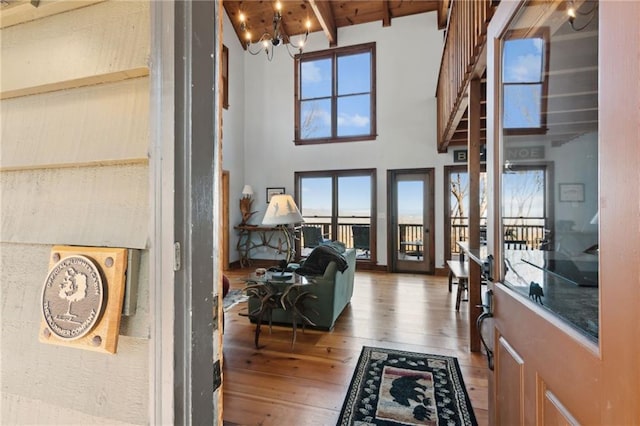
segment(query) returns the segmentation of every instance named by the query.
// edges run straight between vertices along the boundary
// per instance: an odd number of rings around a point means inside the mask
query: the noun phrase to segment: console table
[[[288,249],[286,235],[283,239],[279,234],[283,233],[280,227],[264,226],[238,225],[233,228],[239,232],[239,237],[236,248],[239,254],[241,267],[251,266],[251,251],[260,247],[267,247],[275,250],[279,253],[286,253]],[[255,234],[258,238],[253,238]]]

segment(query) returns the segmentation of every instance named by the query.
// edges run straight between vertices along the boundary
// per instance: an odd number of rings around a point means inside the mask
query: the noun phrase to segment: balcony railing
[[[545,217],[503,217],[503,226],[505,237],[505,241],[513,240],[525,242],[527,247],[534,249],[542,248],[548,237],[545,227]],[[451,226],[451,254],[459,254],[460,252],[457,241],[468,241],[468,217],[456,218]],[[486,218],[481,218],[480,227],[481,231],[481,240],[487,237],[482,233],[486,233]]]
[[[327,217],[315,217],[311,219],[306,217],[304,225],[305,227],[312,226],[319,227],[323,236],[330,239],[344,243],[347,248],[353,248],[354,246],[352,226],[357,225],[370,225],[370,217],[349,217],[347,222],[341,222],[346,219],[339,217],[338,219],[341,223],[338,224],[337,230],[337,234],[333,232],[333,228],[330,222],[331,218]],[[367,259],[370,255],[370,250],[363,250],[358,255],[359,258],[366,257]],[[304,236],[300,234],[300,248],[305,246]],[[303,250],[300,254],[304,255],[309,254]]]
[[[423,224],[398,224],[398,236],[397,247],[402,247],[411,249],[411,245],[405,243],[412,242],[422,241],[423,235]],[[340,223],[338,226],[338,232],[337,236],[331,238],[344,243],[348,247],[354,247],[352,228],[353,225],[362,225],[364,219],[360,218],[359,221],[355,221],[348,223]],[[328,236],[332,236],[332,228],[330,223],[312,222],[307,218],[303,226],[314,226],[320,228],[322,235]],[[305,246],[304,236],[300,235],[300,242],[301,248]]]
[[[456,0],[452,2],[448,26],[446,32],[445,44],[441,61],[436,94],[437,98],[437,126],[438,148],[440,152],[446,151],[447,146],[466,109],[466,93],[468,85],[474,71],[481,74],[483,70],[476,70],[485,44],[487,27],[498,1],[492,0]]]

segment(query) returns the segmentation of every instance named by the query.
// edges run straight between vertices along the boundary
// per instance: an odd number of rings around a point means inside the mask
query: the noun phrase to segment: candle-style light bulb
[[[244,23],[246,18],[245,17],[244,13],[240,13],[239,17],[240,21],[240,22]]]
[[[276,8],[278,12],[280,12],[282,8],[281,2],[279,1],[277,1],[276,4]]]

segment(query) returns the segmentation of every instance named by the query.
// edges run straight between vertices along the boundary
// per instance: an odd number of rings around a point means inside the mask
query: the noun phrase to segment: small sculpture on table
[[[253,199],[252,200],[253,191],[250,185],[245,185],[242,192],[242,197],[240,200],[239,205],[242,217],[242,222],[241,220],[240,226],[247,225],[251,217],[258,211],[251,211],[252,207]]]
[[[544,295],[543,288],[538,283],[531,281],[529,288],[529,298],[532,298],[534,301],[543,305],[542,298]]]

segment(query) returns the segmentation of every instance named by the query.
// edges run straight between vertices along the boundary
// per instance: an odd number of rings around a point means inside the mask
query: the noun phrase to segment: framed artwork
[[[266,188],[266,196],[267,204],[270,203],[271,199],[273,195],[277,195],[284,194],[285,192],[285,188],[283,187],[269,187],[271,188]]]
[[[559,202],[584,202],[584,184],[580,183],[559,183]]]
[[[221,93],[222,91],[222,104],[224,109],[229,109],[229,89],[228,78],[229,74],[228,57],[229,55],[227,46],[223,45],[221,66],[222,82]]]

